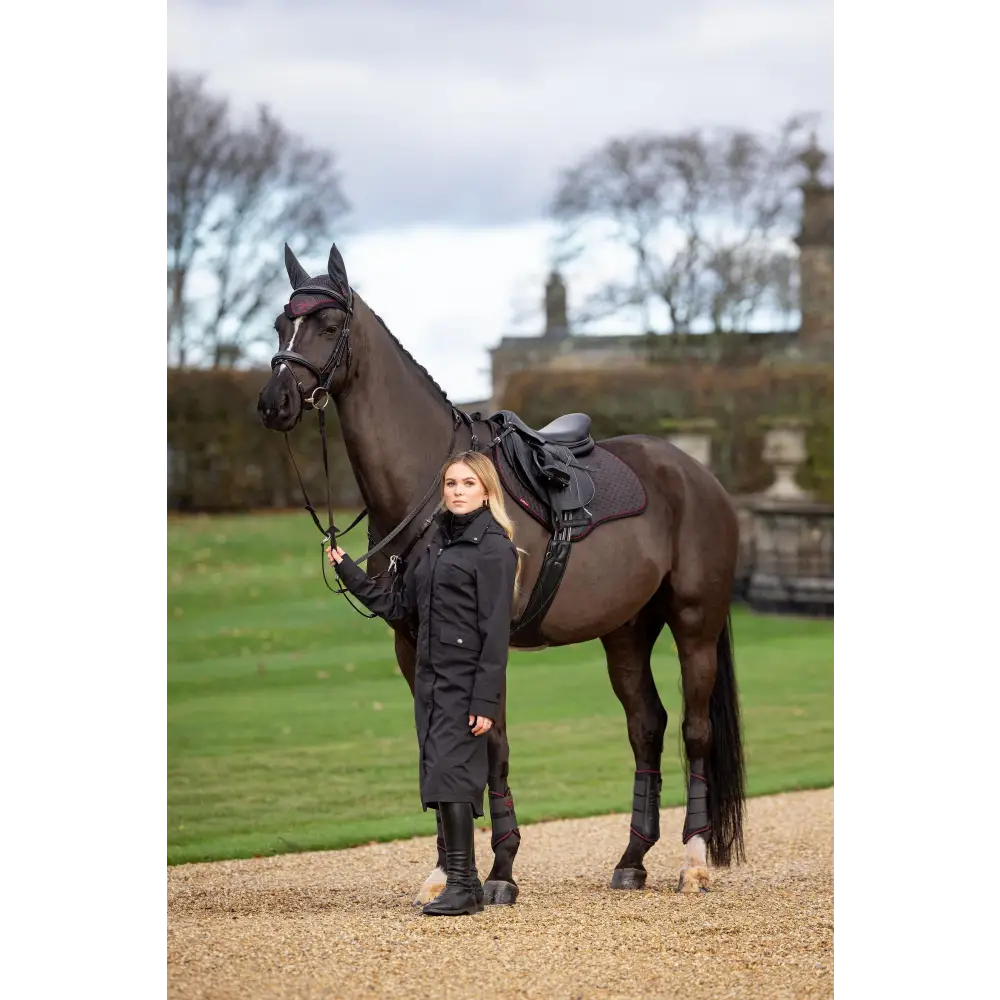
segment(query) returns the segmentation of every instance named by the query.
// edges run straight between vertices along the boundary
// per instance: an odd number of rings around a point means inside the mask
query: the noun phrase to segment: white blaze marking
[[[301,325],[303,321],[304,317],[298,317],[293,324],[293,332],[286,350],[291,351],[293,348],[294,342]],[[284,369],[288,366],[283,362],[279,368]]]

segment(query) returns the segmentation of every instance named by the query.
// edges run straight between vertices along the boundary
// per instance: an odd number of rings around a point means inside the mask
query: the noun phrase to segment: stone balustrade
[[[773,470],[774,482],[759,494],[733,497],[740,528],[740,547],[733,599],[744,602],[755,611],[828,617],[833,616],[833,504],[817,503],[797,482],[797,472],[808,457],[806,446],[807,423],[794,417],[766,420],[762,458]],[[669,441],[711,469],[711,441],[716,428],[713,420],[664,421],[661,425]]]

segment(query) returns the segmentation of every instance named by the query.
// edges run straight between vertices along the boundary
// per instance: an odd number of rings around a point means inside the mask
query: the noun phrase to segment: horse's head
[[[271,361],[272,374],[259,395],[258,411],[266,428],[287,432],[298,422],[304,408],[313,406],[321,408],[344,386],[350,366],[349,324],[353,313],[354,297],[347,278],[343,260],[335,245],[331,248],[327,274],[311,278],[285,244],[285,263],[292,289],[291,297],[275,321],[279,349]]]

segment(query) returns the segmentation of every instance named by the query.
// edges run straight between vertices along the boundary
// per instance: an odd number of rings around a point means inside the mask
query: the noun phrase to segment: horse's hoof
[[[511,882],[498,880],[491,880],[484,883],[483,888],[483,902],[487,905],[513,905],[516,901],[519,890],[517,885]]]
[[[636,890],[644,888],[647,876],[647,871],[640,869],[615,869],[612,876],[611,885],[612,889],[634,889]]]
[[[708,893],[710,884],[710,876],[707,868],[701,867],[694,867],[681,870],[677,891],[686,894]]]
[[[417,896],[412,902],[415,907],[422,907],[434,899],[445,889],[447,874],[440,868],[435,868],[422,885]]]

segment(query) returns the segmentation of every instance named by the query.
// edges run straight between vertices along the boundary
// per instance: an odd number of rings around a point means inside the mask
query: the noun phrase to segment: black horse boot
[[[481,895],[476,893],[478,877],[474,881],[471,870],[474,840],[474,827],[471,803],[439,803],[447,861],[447,875],[445,888],[437,897],[423,907],[423,913],[429,915],[461,915],[482,912],[484,908]]]

